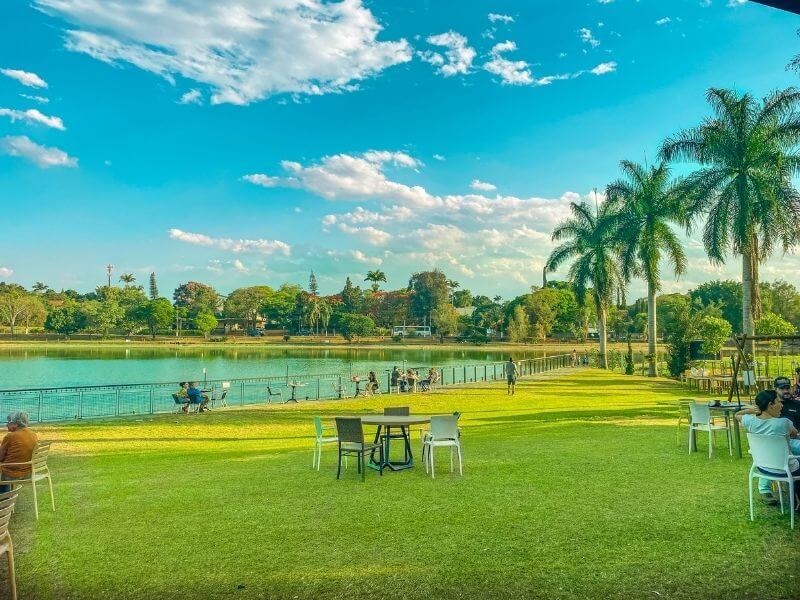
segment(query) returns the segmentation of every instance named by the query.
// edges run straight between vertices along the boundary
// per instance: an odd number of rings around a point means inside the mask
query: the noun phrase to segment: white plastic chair
[[[315,436],[312,463],[312,468],[320,469],[322,446],[327,443],[338,443],[338,436],[325,436],[325,430],[335,429],[335,426],[323,426],[321,417],[317,416],[312,417],[315,429]],[[345,455],[345,467],[347,467],[347,458]]]
[[[788,486],[790,520],[791,528],[794,529],[794,519],[795,497],[794,493],[795,481],[800,481],[800,475],[793,475],[789,464],[791,459],[800,459],[800,456],[792,455],[790,449],[788,441],[784,436],[747,433],[748,442],[753,461],[749,474],[748,482],[750,506],[750,515],[751,521],[755,521],[753,494],[753,481],[755,477],[777,482],[779,494],[781,513],[784,513],[783,496],[781,484],[785,482]]]
[[[12,540],[8,530],[9,522],[14,510],[19,487],[14,490],[0,494],[0,554],[5,554],[8,562],[8,576],[9,596],[11,600],[16,600],[17,596],[15,573],[14,553]]]
[[[448,415],[446,416],[431,416],[430,431],[425,435],[423,446],[423,461],[425,462],[426,472],[430,472],[432,478],[435,478],[434,455],[434,448],[439,447],[450,447],[450,472],[453,473],[453,452],[456,451],[458,458],[459,470],[459,474],[463,476],[462,455],[459,436],[458,419],[458,415]]]
[[[333,382],[332,385],[336,397],[344,399],[345,398],[349,398],[350,396],[348,391],[346,385],[341,385],[337,383]]]
[[[48,483],[51,497],[51,503],[53,511],[55,511],[54,497],[52,483],[47,461],[51,445],[50,441],[44,442],[39,441],[33,451],[31,460],[26,462],[10,463],[2,463],[6,466],[28,466],[31,470],[29,476],[25,478],[12,480],[14,484],[30,483],[33,491],[34,508],[37,521],[38,519],[38,506],[36,482],[41,481],[46,479]]]
[[[220,407],[224,408],[228,408],[229,406],[226,398],[228,394],[232,384],[228,381],[223,381],[221,384],[221,388],[222,394],[219,399]]]
[[[733,457],[732,440],[730,428],[727,421],[725,425],[714,424],[709,405],[698,403],[693,403],[689,406],[690,412],[689,445],[689,453],[696,449],[696,431],[706,431],[709,435],[709,448],[708,453],[710,459],[713,453],[714,439],[715,432],[721,430],[725,430],[728,443],[729,453]]]

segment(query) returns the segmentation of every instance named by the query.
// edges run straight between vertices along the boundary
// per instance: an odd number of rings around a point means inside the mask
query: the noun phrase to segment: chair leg
[[[454,467],[453,461],[454,455],[453,457],[454,452],[454,448],[452,445],[450,448],[450,472],[452,475],[453,471],[453,465]]]
[[[341,472],[342,454],[341,449],[339,449],[338,453],[337,476],[336,474],[337,481],[340,477]]]
[[[317,448],[318,442],[314,441],[312,449],[312,469],[316,467],[316,462]]]
[[[748,486],[749,492],[750,516],[751,521],[755,521],[754,514],[753,488],[753,476],[752,471],[749,476]]]
[[[48,485],[51,497],[51,503],[52,509],[55,513],[54,493],[53,492],[52,480],[50,475],[48,471],[47,477]]]
[[[431,475],[435,480],[434,452],[434,446],[430,445],[432,446],[429,446],[429,455],[428,453],[430,464],[431,471]]]
[[[794,529],[795,513],[795,499],[794,484],[794,480],[790,478],[788,481],[789,507],[790,511],[790,524],[792,529]]]
[[[380,476],[382,476],[385,463],[385,459],[383,451],[383,446],[381,446],[379,451],[379,455],[380,463],[379,470]]]
[[[17,593],[15,571],[15,566],[13,550],[13,546],[10,540],[9,540],[7,552],[8,570],[8,578],[9,594],[10,600],[17,600]]]
[[[714,432],[714,430],[710,430],[709,433],[709,446],[708,455],[709,459],[711,459],[713,454]]]
[[[33,496],[35,516],[35,517],[37,521],[39,517],[38,510],[38,501],[37,494],[36,485],[35,481],[31,481],[31,485],[33,492]]]
[[[461,451],[460,442],[456,447],[458,457],[459,469],[459,475],[463,477],[463,470],[462,455]]]
[[[783,498],[782,487],[781,482],[776,482],[776,486],[778,491],[780,506],[780,510],[781,514],[784,514],[784,507]]]
[[[361,475],[361,479],[363,483],[365,480],[365,469],[364,458],[365,454],[366,453],[362,452],[358,454],[359,458],[359,463]]]

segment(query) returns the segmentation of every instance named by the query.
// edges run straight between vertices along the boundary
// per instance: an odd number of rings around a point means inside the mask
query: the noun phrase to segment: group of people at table
[[[177,401],[183,401],[183,412],[189,412],[189,407],[196,404],[198,412],[203,412],[209,410],[208,405],[210,400],[207,394],[208,390],[203,390],[199,388],[197,382],[180,382],[180,389],[175,395]]]
[[[789,467],[794,477],[800,477],[800,462],[796,457],[800,455],[800,393],[800,382],[793,386],[791,381],[785,377],[779,377],[774,380],[774,389],[759,391],[755,398],[753,406],[747,407],[735,413],[735,417],[747,433],[782,436],[787,439],[790,451],[795,457],[789,460]],[[759,491],[763,500],[769,505],[776,506],[780,501],[772,494],[771,483],[768,479],[759,478]],[[800,484],[794,487],[796,499],[795,510],[800,513]],[[783,473],[761,468],[762,473],[769,475]]]

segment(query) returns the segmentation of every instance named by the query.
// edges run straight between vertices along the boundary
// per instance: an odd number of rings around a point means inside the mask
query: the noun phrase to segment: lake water
[[[402,348],[366,349],[331,348],[327,349],[293,348],[171,348],[51,348],[20,349],[11,347],[0,347],[0,389],[37,388],[96,385],[126,384],[191,380],[204,381],[203,368],[208,379],[231,379],[274,376],[290,375],[323,374],[327,373],[360,374],[375,370],[379,375],[394,366],[405,367],[443,366],[503,361],[508,359],[507,352],[486,350],[480,348],[411,350]],[[540,351],[514,351],[514,360],[544,356]]]

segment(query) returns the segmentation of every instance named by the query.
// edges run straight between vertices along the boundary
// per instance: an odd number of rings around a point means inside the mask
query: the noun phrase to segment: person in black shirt
[[[779,377],[774,380],[774,385],[777,392],[781,398],[783,403],[783,407],[780,415],[790,420],[796,429],[800,429],[800,400],[792,396],[791,381],[786,377]]]

